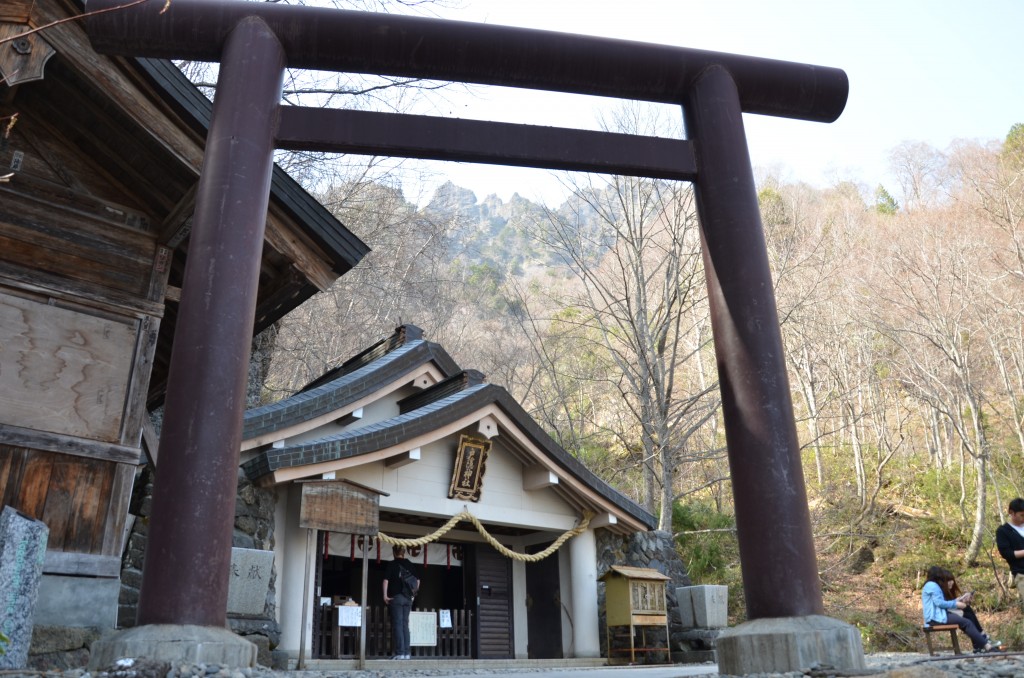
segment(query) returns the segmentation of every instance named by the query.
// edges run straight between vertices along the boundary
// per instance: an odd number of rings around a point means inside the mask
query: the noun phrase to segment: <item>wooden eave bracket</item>
[[[479,433],[489,439],[493,438],[499,434],[498,421],[493,417],[488,415],[484,417],[478,422],[477,429]]]
[[[589,526],[592,530],[594,528],[616,526],[618,522],[617,517],[613,514],[605,512],[606,513],[600,513],[591,518]]]
[[[38,33],[23,34],[32,29],[28,25],[16,23],[0,23],[0,40],[4,40],[0,54],[0,82],[11,87],[27,81],[42,80],[46,63],[57,51]]]
[[[430,387],[437,383],[437,381],[433,375],[429,373],[424,373],[417,376],[412,383],[412,387],[422,390]]]
[[[360,407],[339,417],[335,422],[338,426],[347,426],[363,418],[363,408]]]
[[[421,448],[417,447],[405,452],[388,458],[385,462],[386,468],[395,469],[421,460]]]
[[[527,491],[534,491],[554,486],[558,484],[559,480],[557,475],[546,468],[538,466],[525,468],[523,472],[523,489]]]

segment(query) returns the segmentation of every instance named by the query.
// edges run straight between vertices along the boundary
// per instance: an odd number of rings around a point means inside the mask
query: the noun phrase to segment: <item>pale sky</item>
[[[754,168],[773,170],[785,179],[826,187],[842,179],[863,183],[871,190],[882,182],[896,195],[898,187],[888,170],[890,150],[904,141],[922,141],[943,151],[956,139],[1001,140],[1015,122],[1024,122],[1024,0],[611,0],[465,0],[462,8],[436,12],[443,18],[588,34],[758,56],[845,69],[850,81],[850,95],[844,114],[832,125],[746,114],[744,118]],[[596,129],[599,106],[608,104],[600,99],[495,88],[480,96],[453,99],[436,115]],[[547,171],[468,164],[443,163],[432,166],[456,183],[474,191],[480,199],[493,192],[506,201],[515,192],[532,199],[558,203],[565,192]]]

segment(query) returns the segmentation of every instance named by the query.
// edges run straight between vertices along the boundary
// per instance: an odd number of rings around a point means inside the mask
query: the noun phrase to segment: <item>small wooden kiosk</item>
[[[302,487],[299,526],[307,529],[306,564],[298,668],[304,668],[306,643],[305,638],[307,611],[310,596],[309,585],[309,571],[313,556],[311,548],[315,540],[313,536],[316,530],[335,531],[370,537],[377,536],[379,529],[379,497],[389,494],[352,481],[341,479],[326,478],[319,480],[297,480]],[[359,627],[359,669],[365,668],[367,589],[367,548],[363,553],[363,564],[360,601],[357,614],[343,614],[349,621],[345,625]],[[334,616],[338,629],[335,639],[335,648],[340,641],[340,629],[343,613],[354,612],[351,605],[332,605]]]
[[[613,661],[614,654],[629,652],[629,663],[635,663],[636,652],[666,652],[667,662],[671,662],[666,595],[666,582],[671,578],[653,569],[614,565],[600,579],[606,583],[606,636],[609,664]],[[664,646],[648,647],[646,631],[648,627],[660,627],[665,629]],[[613,638],[625,638],[624,630],[628,627],[629,648],[615,648],[612,643]],[[640,647],[636,642],[637,629],[641,635]],[[613,627],[617,635],[613,636]]]

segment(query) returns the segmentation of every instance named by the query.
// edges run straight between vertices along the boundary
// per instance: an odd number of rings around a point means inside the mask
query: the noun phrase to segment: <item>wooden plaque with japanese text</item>
[[[331,480],[322,481],[301,481],[302,489],[299,526],[304,528],[371,536],[376,535],[379,530],[379,493],[361,489],[343,481]]]
[[[482,488],[482,481],[486,466],[486,459],[490,446],[490,441],[477,439],[463,434],[460,439],[455,461],[448,497],[451,498],[476,502],[480,499]]]

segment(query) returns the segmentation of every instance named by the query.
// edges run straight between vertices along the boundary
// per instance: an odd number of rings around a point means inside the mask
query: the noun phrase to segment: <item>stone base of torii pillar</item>
[[[176,665],[182,662],[212,664],[231,667],[255,667],[257,663],[257,646],[225,628],[186,625],[156,624],[136,627],[115,632],[93,643],[91,647],[89,669],[94,671],[106,669],[114,665],[118,660],[143,658],[156,661],[166,661]]]
[[[723,631],[716,640],[719,674],[737,675],[803,671],[810,668],[827,666],[842,670],[865,668],[863,648],[859,629],[849,624],[826,616],[813,615],[801,617],[764,618],[746,622]]]

